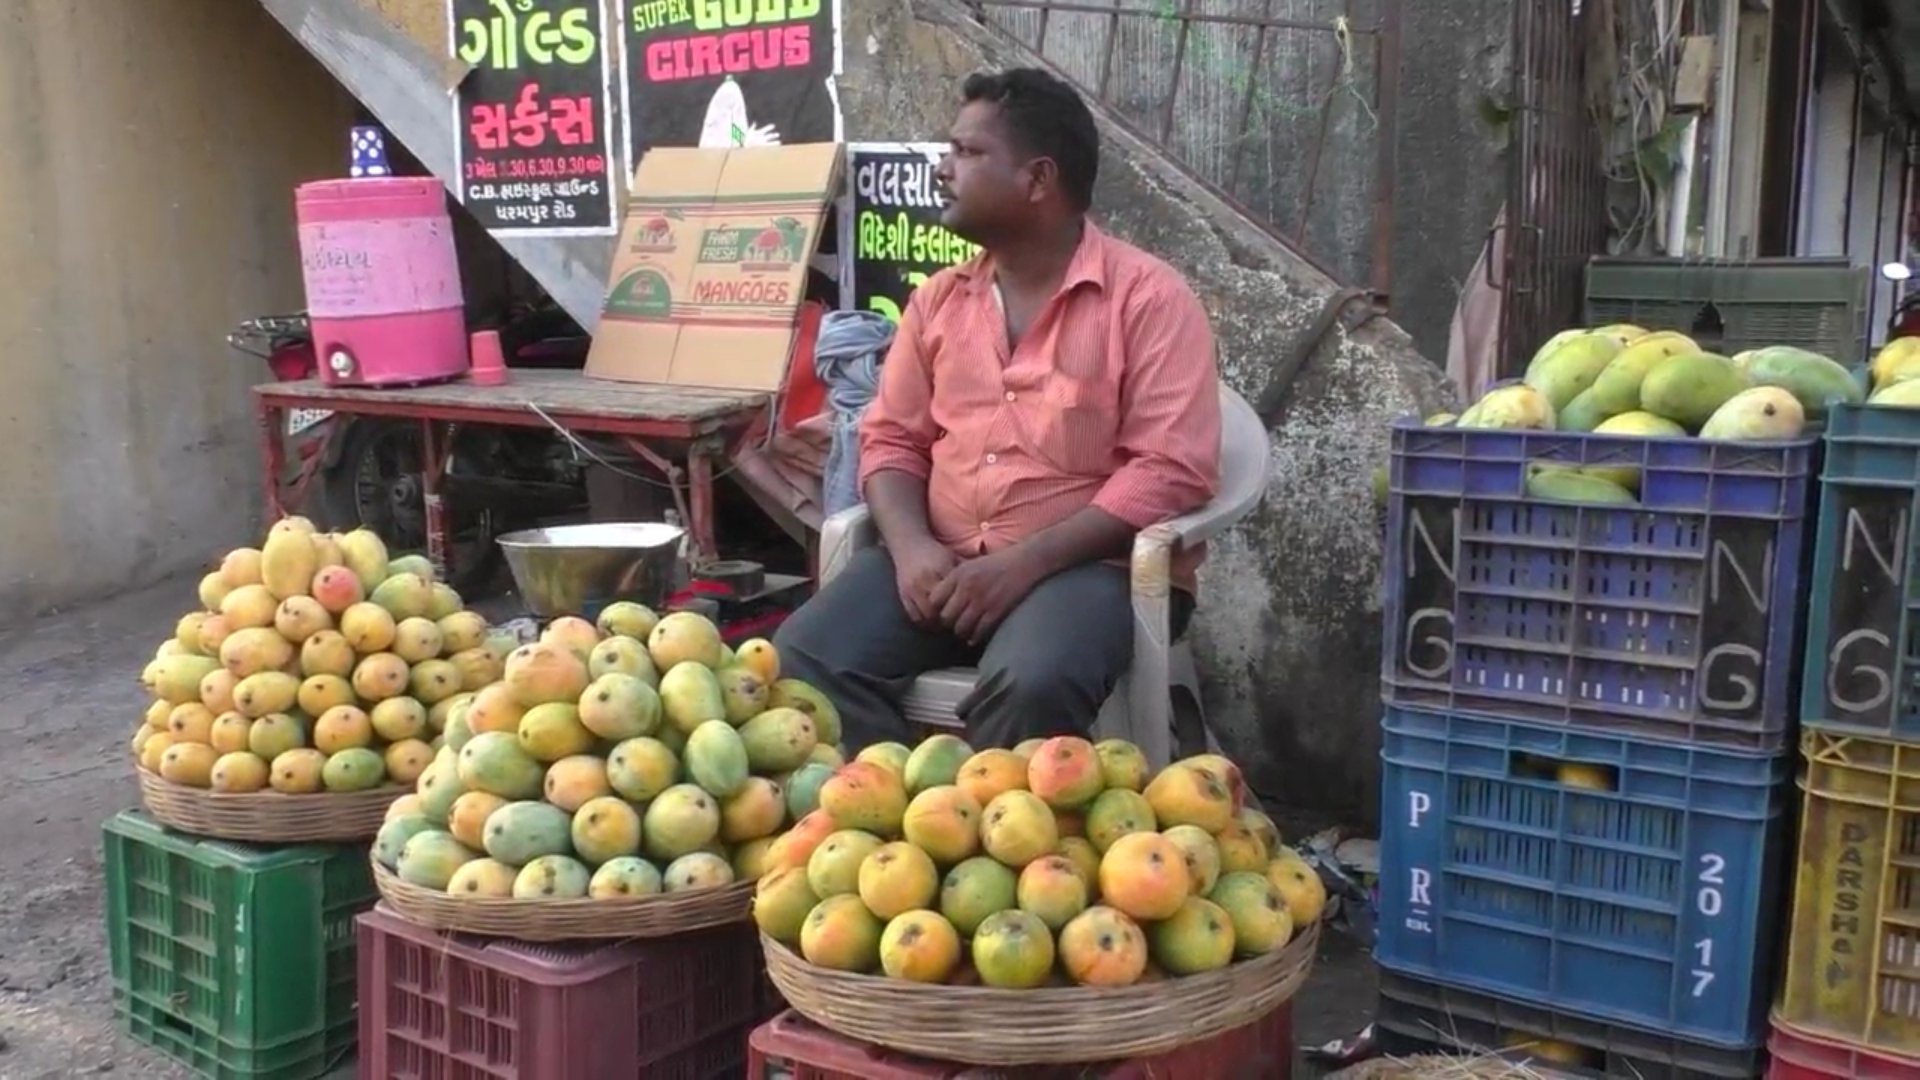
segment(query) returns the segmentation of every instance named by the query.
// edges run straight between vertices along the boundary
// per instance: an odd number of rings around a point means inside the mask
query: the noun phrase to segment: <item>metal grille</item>
[[[1506,254],[1503,279],[1493,283],[1504,292],[1501,359],[1503,375],[1518,374],[1541,342],[1580,319],[1586,259],[1602,250],[1607,235],[1598,128],[1588,111],[1583,67],[1591,13],[1583,13],[1581,0],[1520,0],[1514,4],[1514,117],[1507,204]]]
[[[1173,162],[1336,281],[1370,286],[1383,301],[1390,285],[1393,162],[1401,0],[972,0],[970,5],[981,21],[1028,47],[1097,98],[1135,134],[1163,148]]]

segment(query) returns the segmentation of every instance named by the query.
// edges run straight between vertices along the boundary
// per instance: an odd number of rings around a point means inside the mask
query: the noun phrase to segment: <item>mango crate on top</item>
[[[1810,610],[1806,635],[1800,710],[1802,721],[1810,726],[1900,740],[1920,740],[1920,545],[1915,544],[1915,515],[1920,509],[1920,411],[1892,407],[1838,405],[1832,408],[1827,427]]]
[[[1447,713],[1388,708],[1383,724],[1382,830],[1376,960],[1384,970],[1535,1003],[1540,1006],[1713,1046],[1745,1050],[1764,1042],[1787,851],[1787,756],[1753,755]]]
[[[1393,428],[1387,541],[1383,696],[1389,703],[1778,754],[1789,745],[1799,658],[1805,546],[1817,439],[1735,442],[1533,431],[1430,428],[1406,420]],[[1540,500],[1526,495],[1528,469],[1542,464],[1630,466],[1641,474],[1638,505],[1586,504]]]

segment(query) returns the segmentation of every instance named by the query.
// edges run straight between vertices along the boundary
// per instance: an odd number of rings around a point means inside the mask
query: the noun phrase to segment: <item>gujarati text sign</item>
[[[946,147],[945,143],[852,143],[848,148],[848,190],[842,213],[841,257],[844,307],[876,311],[897,322],[911,292],[936,271],[970,260],[981,248],[946,229],[940,222],[944,201],[933,176]]]
[[[451,39],[455,56],[474,67],[454,95],[460,201],[490,232],[529,235],[607,234],[615,231],[611,106],[611,65],[600,0],[449,0]]]

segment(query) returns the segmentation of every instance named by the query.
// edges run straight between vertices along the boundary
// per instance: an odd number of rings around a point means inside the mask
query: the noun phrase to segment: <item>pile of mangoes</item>
[[[940,734],[910,750],[900,743],[879,743],[833,774],[818,791],[817,807],[772,846],[756,891],[753,916],[764,933],[816,966],[922,982],[1024,989],[1049,985],[1119,986],[1204,972],[1274,952],[1321,916],[1327,892],[1316,872],[1286,846],[1270,818],[1248,806],[1241,770],[1221,755],[1193,756],[1154,773],[1132,743],[1063,736],[977,752],[956,736]]]
[[[532,900],[633,897],[719,887],[756,878],[778,834],[812,809],[812,796],[840,763],[838,714],[832,703],[804,682],[780,677],[778,651],[762,638],[729,649],[712,622],[689,611],[658,616],[645,606],[622,601],[606,608],[595,623],[571,615],[550,622],[538,640],[508,653],[499,677],[451,707],[442,744],[417,778],[417,790],[396,800],[374,845],[374,857],[408,883],[459,896]]]
[[[498,678],[507,647],[418,554],[390,557],[382,539],[364,528],[336,536],[295,515],[274,524],[261,547],[233,549],[199,582],[199,608],[183,616],[141,676],[154,700],[129,747],[143,768],[177,784],[233,795],[272,791],[290,794],[359,791],[391,782],[410,785],[432,760],[446,718],[464,696]]]
[[[1443,413],[1427,418],[1427,426],[1484,429],[1561,431],[1655,438],[1696,438],[1721,441],[1771,441],[1797,438],[1837,403],[1920,407],[1920,338],[1892,342],[1870,366],[1852,370],[1823,355],[1787,345],[1745,351],[1730,357],[1706,351],[1684,333],[1619,324],[1589,329],[1570,329],[1554,336],[1538,350],[1520,379],[1497,385],[1457,416]],[[1640,469],[1624,465],[1584,465],[1538,461],[1530,463],[1526,476],[1527,495],[1547,500],[1628,504],[1639,501]],[[1376,496],[1384,500],[1385,470],[1375,474]]]

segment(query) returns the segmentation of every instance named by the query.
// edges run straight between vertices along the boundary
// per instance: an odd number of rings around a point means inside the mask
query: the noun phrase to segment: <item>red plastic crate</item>
[[[903,1054],[850,1039],[818,1026],[790,1009],[754,1029],[749,1041],[747,1080],[954,1080],[985,1075],[975,1067]],[[1288,1002],[1264,1020],[1164,1054],[1101,1065],[1091,1070],[1084,1066],[1039,1067],[991,1072],[999,1080],[1290,1080],[1293,1053],[1292,1010]]]
[[[1772,1062],[1767,1080],[1913,1080],[1920,1075],[1920,1059],[1904,1057],[1796,1028],[1775,1017],[1767,1046]]]
[[[360,1008],[359,1076],[365,1080],[554,1080],[613,1077],[647,1080],[710,1080],[737,1077],[744,1062],[747,1034],[772,1012],[766,993],[761,948],[750,924],[646,941],[542,945],[442,933],[412,925],[381,905],[356,919]]]

